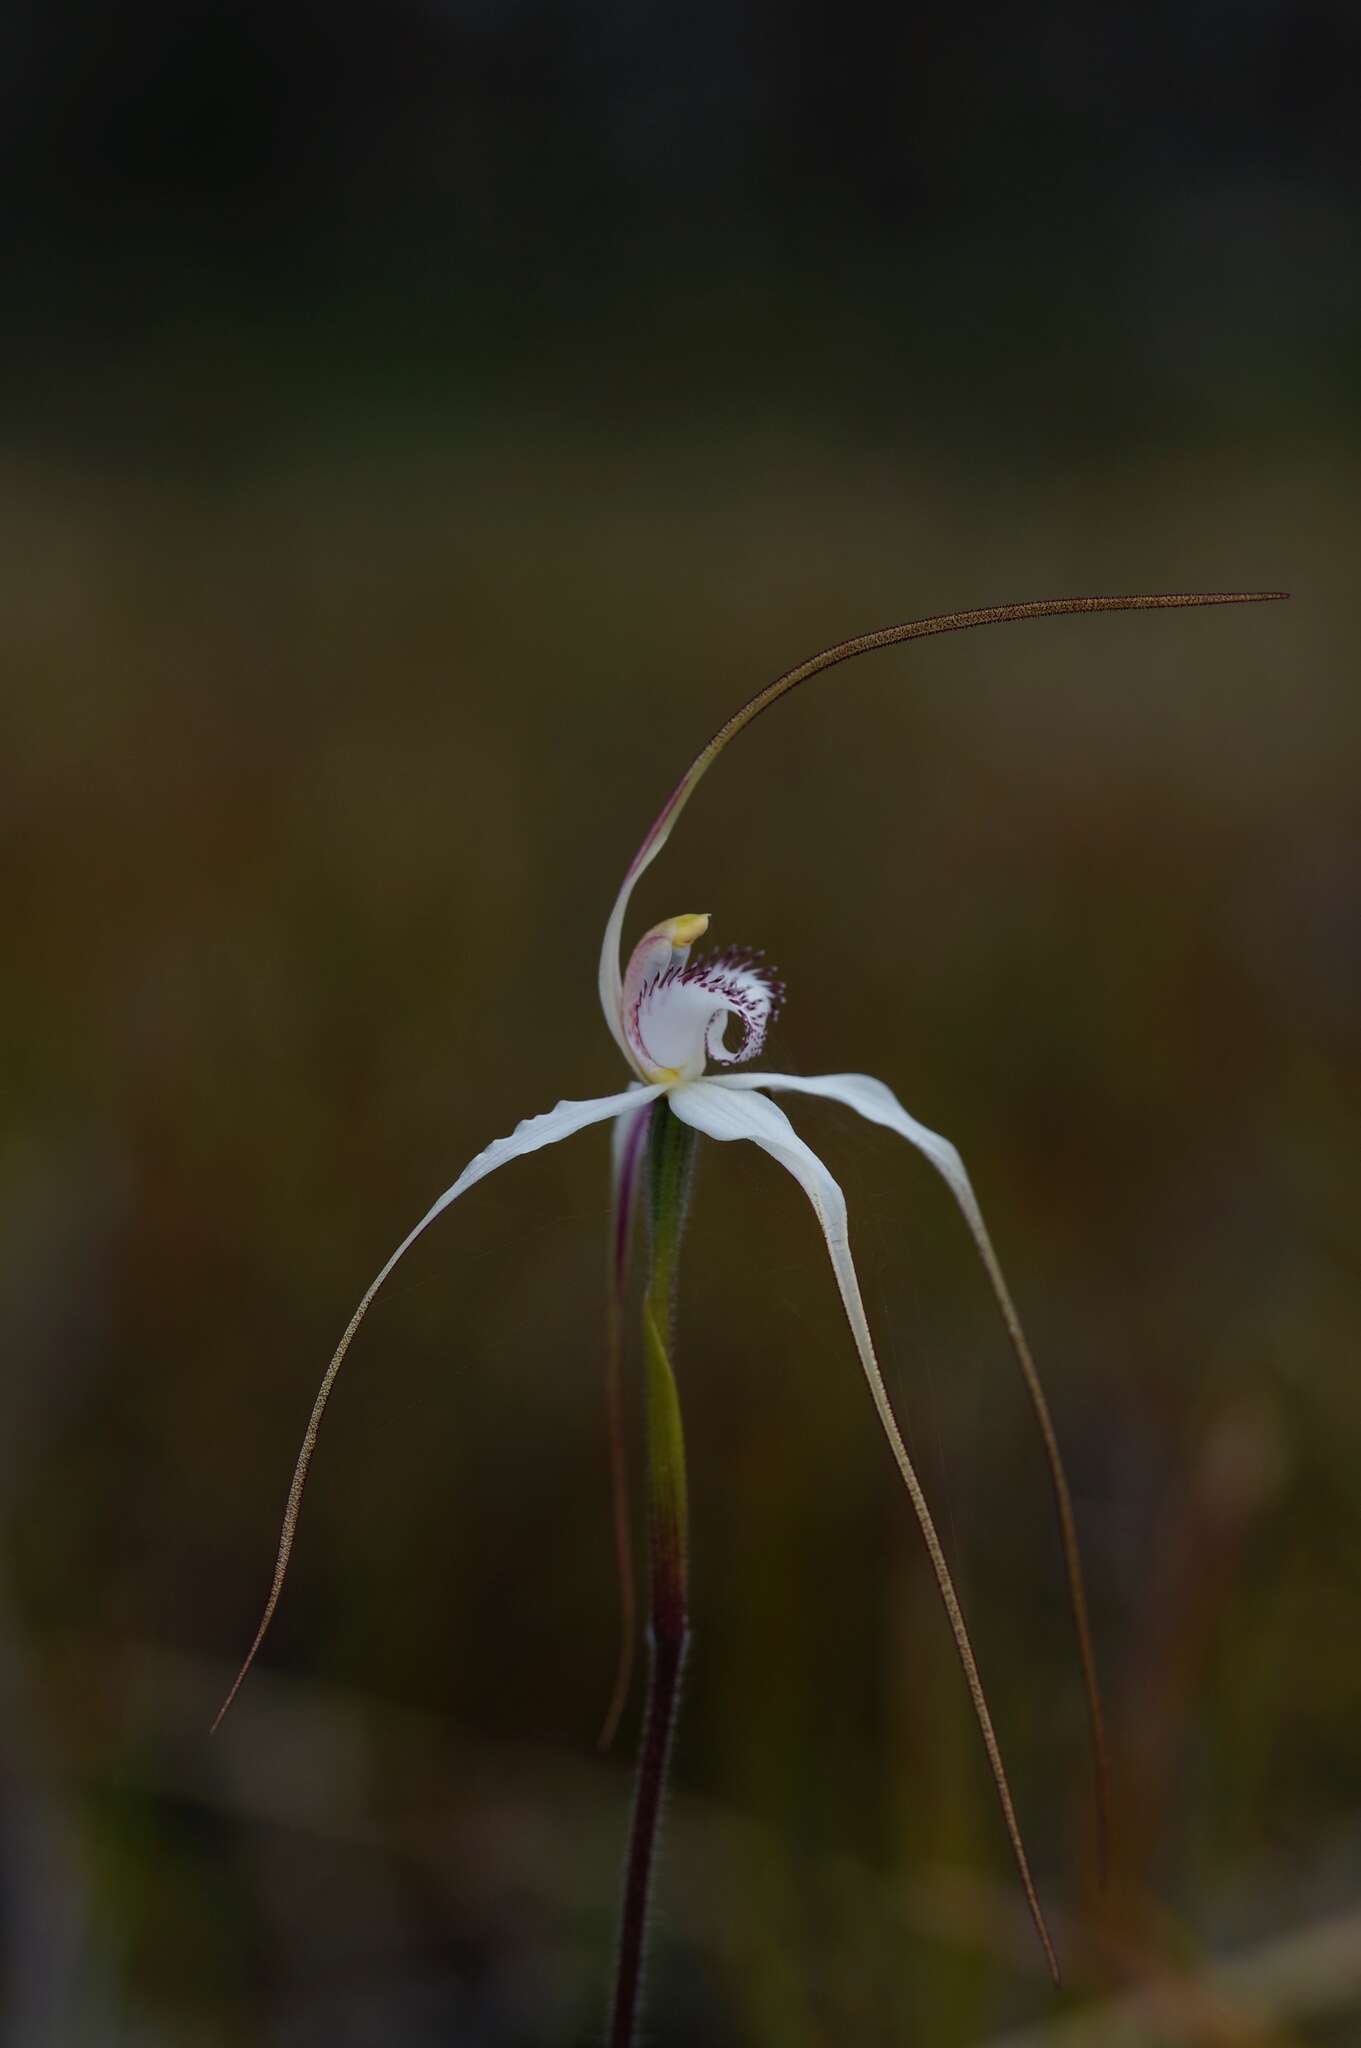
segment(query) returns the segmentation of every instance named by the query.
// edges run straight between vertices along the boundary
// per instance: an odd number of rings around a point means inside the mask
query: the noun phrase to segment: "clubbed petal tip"
[[[731,949],[690,961],[692,942],[707,929],[708,918],[689,916],[669,920],[648,932],[634,950],[624,979],[621,1020],[627,1047],[641,1075],[649,1081],[691,1081],[702,1075],[708,1062],[731,1067],[755,1057],[763,1047],[770,1021],[782,1001],[783,987],[756,952]],[[737,1036],[730,1042],[729,1031],[734,1024]]]

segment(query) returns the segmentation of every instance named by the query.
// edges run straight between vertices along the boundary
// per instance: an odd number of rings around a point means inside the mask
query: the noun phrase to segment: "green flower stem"
[[[693,1161],[695,1133],[673,1116],[664,1098],[654,1109],[649,1137],[648,1179],[652,1266],[643,1305],[650,1587],[649,1678],[621,1915],[610,2048],[632,2048],[635,2036],[657,1828],[670,1756],[688,1634],[687,1584],[688,1544],[686,1471],[680,1403],[668,1353],[674,1317],[676,1275]]]

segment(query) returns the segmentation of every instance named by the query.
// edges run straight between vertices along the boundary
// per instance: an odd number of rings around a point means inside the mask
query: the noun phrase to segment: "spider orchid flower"
[[[795,1129],[774,1096],[812,1094],[839,1103],[904,1139],[928,1160],[949,1189],[977,1248],[1030,1394],[1049,1461],[1100,1779],[1104,1777],[1101,1722],[1072,1507],[1045,1398],[964,1164],[954,1146],[911,1116],[884,1082],[856,1072],[809,1077],[753,1069],[784,991],[758,954],[744,951],[694,952],[710,925],[708,915],[688,913],[652,925],[622,962],[621,939],[633,890],[666,841],[700,779],[733,738],[779,698],[816,674],[864,653],[919,638],[990,624],[1068,614],[1264,601],[1282,592],[1093,597],[1033,602],[918,619],[839,643],[775,680],[742,706],[703,749],[667,800],[627,870],[605,930],[599,962],[599,993],[605,1021],[630,1072],[627,1086],[605,1096],[560,1102],[478,1153],[392,1253],[358,1304],[323,1377],[293,1473],[269,1596],[254,1641],[214,1725],[232,1704],[275,1612],[291,1555],[303,1490],[322,1418],[343,1359],[374,1298],[403,1257],[435,1219],[494,1170],[594,1125],[613,1124],[612,1303],[615,1320],[645,1142],[654,1105],[664,1099],[673,1117],[718,1143],[749,1141],[792,1175],[806,1195],[822,1235],[859,1363],[923,1537],[963,1670],[1025,1894],[1051,1969],[1058,1973],[1028,1864],[976,1661],[940,1539],[885,1387],[852,1256],[845,1199],[833,1174]]]

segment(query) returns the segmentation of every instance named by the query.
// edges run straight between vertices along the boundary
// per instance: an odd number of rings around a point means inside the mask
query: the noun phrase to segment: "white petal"
[[[569,1137],[584,1128],[620,1116],[655,1099],[662,1091],[660,1083],[643,1088],[633,1086],[608,1097],[577,1101],[562,1101],[549,1111],[522,1120],[510,1136],[493,1141],[471,1161],[392,1254],[364,1298],[366,1306],[406,1252],[437,1216],[490,1172],[512,1160]]]
[[[494,1141],[480,1152],[397,1247],[362,1297],[329,1364],[314,1403],[292,1479],[270,1593],[251,1649],[213,1725],[224,1716],[257,1652],[277,1606],[292,1549],[302,1495],[320,1424],[341,1364],[372,1301],[400,1260],[436,1217],[475,1184],[503,1164],[574,1134],[583,1128],[640,1108],[662,1093],[661,1086],[633,1087],[604,1098],[561,1102],[551,1111],[523,1120],[510,1136]]]
[[[868,1120],[894,1130],[927,1157],[950,1186],[990,1267],[997,1263],[962,1158],[953,1144],[912,1117],[883,1082],[864,1074],[840,1074],[809,1077],[762,1073],[743,1073],[719,1078],[726,1087],[755,1088],[820,1096],[850,1107]]]
[[[879,1367],[850,1251],[845,1200],[840,1187],[818,1156],[800,1139],[781,1110],[757,1091],[763,1082],[775,1086],[782,1077],[751,1075],[703,1080],[671,1092],[670,1110],[697,1130],[720,1141],[748,1139],[777,1159],[804,1187],[824,1233],[838,1288],[878,1415],[912,1503],[948,1617],[989,1762],[1012,1849],[1038,1933],[1056,1975],[1056,1965],[1025,1853],[991,1717],[960,1605],[925,1495],[902,1439]]]
[[[961,1156],[953,1144],[912,1117],[883,1082],[857,1073],[809,1077],[743,1072],[714,1078],[714,1086],[730,1089],[764,1088],[813,1095],[836,1101],[902,1136],[928,1159],[948,1185],[970,1231],[991,1286],[1028,1393],[1041,1437],[1053,1493],[1090,1726],[1103,1856],[1107,1852],[1109,1832],[1109,1771],[1104,1724],[1075,1514],[1058,1438],[1040,1378]]]
[[[1035,1374],[1021,1327],[962,1158],[953,1144],[912,1117],[883,1082],[860,1073],[809,1077],[761,1073],[737,1073],[714,1078],[714,1085],[729,1089],[764,1089],[817,1096],[844,1104],[873,1122],[897,1132],[924,1155],[947,1183],[969,1228],[993,1288],[1008,1331],[1022,1359],[1028,1382]],[[1043,1396],[1035,1383],[1031,1393],[1043,1409]]]
[[[746,1139],[772,1155],[797,1179],[808,1196],[823,1231],[845,1310],[879,1414],[905,1479],[911,1471],[882,1380],[850,1251],[846,1205],[842,1190],[824,1163],[794,1131],[783,1111],[752,1087],[733,1088],[737,1076],[707,1079],[674,1091],[669,1099],[672,1112],[707,1136],[722,1141]],[[917,1491],[915,1476],[909,1479],[910,1490]],[[740,1077],[755,1082],[761,1077]]]

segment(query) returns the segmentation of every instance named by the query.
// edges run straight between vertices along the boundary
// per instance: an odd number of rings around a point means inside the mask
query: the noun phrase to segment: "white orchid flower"
[[[450,1206],[499,1167],[597,1124],[614,1124],[613,1301],[617,1302],[650,1107],[664,1097],[676,1118],[717,1142],[750,1141],[790,1173],[806,1194],[823,1237],[851,1335],[874,1405],[917,1518],[960,1658],[1025,1894],[1051,1968],[1057,1972],[1021,1837],[981,1679],[939,1535],[889,1401],[852,1257],[845,1199],[831,1171],[796,1131],[772,1095],[814,1095],[842,1104],[902,1137],[928,1160],[947,1184],[977,1247],[1034,1404],[1051,1468],[1097,1757],[1102,1753],[1101,1723],[1071,1505],[1044,1396],[967,1172],[955,1146],[910,1116],[884,1082],[856,1072],[807,1077],[752,1069],[783,991],[756,953],[730,951],[697,957],[692,950],[708,929],[708,915],[687,913],[654,924],[621,963],[623,925],[635,885],[663,847],[699,780],[730,741],[758,715],[803,681],[857,655],[910,640],[994,623],[1075,613],[1172,608],[1255,601],[1280,593],[1213,593],[1059,599],[936,616],[885,628],[831,647],[767,685],[720,728],[670,795],[629,866],[606,926],[599,962],[599,992],[605,1021],[631,1073],[627,1087],[590,1100],[563,1100],[480,1151],[392,1253],[359,1302],[323,1378],[294,1468],[269,1596],[254,1641],[217,1719],[226,1713],[253,1661],[276,1609],[292,1550],[302,1495],[321,1420],[342,1362],[374,1298],[409,1249]]]

